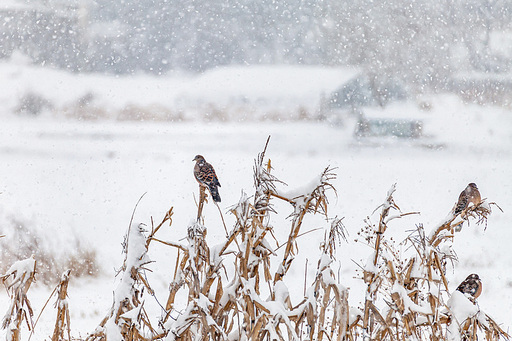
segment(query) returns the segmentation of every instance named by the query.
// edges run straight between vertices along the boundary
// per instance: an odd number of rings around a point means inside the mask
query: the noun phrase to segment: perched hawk
[[[214,202],[222,202],[217,188],[222,186],[220,184],[214,169],[201,155],[196,155],[193,161],[197,161],[194,167],[194,175],[199,184],[208,188],[213,198]]]
[[[475,299],[479,297],[482,291],[482,283],[478,275],[476,274],[470,274],[457,288],[457,290],[465,294],[469,294],[471,296]]]
[[[476,205],[480,204],[481,200],[480,193],[475,183],[469,183],[465,190],[461,192],[457,203],[454,211],[455,215],[459,214],[466,209],[469,205],[470,202]]]

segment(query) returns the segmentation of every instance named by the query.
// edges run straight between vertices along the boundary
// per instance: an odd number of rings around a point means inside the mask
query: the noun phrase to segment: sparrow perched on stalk
[[[196,161],[194,168],[194,175],[199,184],[208,188],[213,198],[214,202],[222,202],[218,191],[218,187],[222,187],[218,179],[214,169],[211,164],[206,161],[202,155],[196,155],[192,161]]]
[[[468,294],[475,299],[479,297],[482,291],[482,283],[478,275],[476,274],[470,274],[456,289],[464,294]]]
[[[480,204],[481,200],[480,193],[475,183],[469,183],[465,189],[460,193],[459,198],[454,211],[455,215],[457,215],[463,211],[468,207],[471,202],[475,205]]]

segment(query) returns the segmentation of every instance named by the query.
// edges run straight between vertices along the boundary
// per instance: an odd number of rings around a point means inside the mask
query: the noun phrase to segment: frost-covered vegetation
[[[421,225],[411,226],[409,236],[401,242],[387,237],[387,231],[398,219],[413,216],[418,212],[402,212],[394,198],[396,186],[391,187],[380,206],[378,222],[372,223],[369,218],[357,238],[374,250],[358,275],[365,284],[354,289],[364,291],[364,300],[359,307],[349,305],[349,293],[340,274],[338,252],[345,242],[346,234],[343,218],[331,215],[330,201],[337,193],[333,185],[336,170],[328,167],[316,178],[298,190],[285,192],[277,188],[284,183],[273,174],[272,162],[267,156],[267,145],[255,160],[253,169],[254,191],[251,195],[242,192],[239,201],[229,211],[235,217],[233,226],[226,226],[222,214],[215,224],[206,224],[203,209],[207,196],[202,193],[198,208],[198,218],[193,214],[184,241],[178,235],[171,240],[160,239],[158,235],[165,229],[173,229],[173,207],[169,210],[159,224],[144,225],[131,222],[123,243],[124,261],[117,275],[111,308],[96,329],[84,338],[88,340],[207,340],[444,340],[509,339],[505,329],[481,309],[473,297],[448,290],[449,268],[458,266],[453,244],[458,234],[467,232],[463,226],[471,223],[486,228],[489,215],[500,207],[484,198],[478,205],[470,205],[458,214],[454,213],[455,205],[439,225],[425,228]],[[4,326],[9,340],[20,340],[24,320],[30,331],[34,326],[28,291],[37,270],[37,263],[32,257],[13,264],[3,278],[11,299],[11,305],[4,318]],[[147,251],[157,243],[176,251],[174,274],[167,293],[156,293],[147,275],[156,259],[149,259]],[[74,274],[65,271],[57,288],[57,317],[52,340],[66,339],[73,334],[73,322],[69,317],[66,295],[68,281]],[[323,240],[301,275],[290,270],[301,254],[300,241],[319,228],[325,232]],[[163,295],[168,296],[160,316],[153,316],[145,309],[146,304]],[[226,238],[213,246],[205,239],[208,229],[217,227],[225,231]],[[312,226],[309,217],[320,215],[323,227]],[[297,292],[288,286],[300,279],[303,283],[303,291]],[[272,217],[285,215],[285,225],[276,225]],[[278,231],[289,230],[286,238],[280,240]],[[315,268],[313,277],[308,275],[308,264]]]

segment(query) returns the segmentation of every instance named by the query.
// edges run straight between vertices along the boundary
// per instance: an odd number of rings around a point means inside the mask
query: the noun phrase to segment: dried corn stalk
[[[335,257],[335,241],[342,231],[341,220],[335,219],[322,247],[324,251],[318,264],[317,275],[305,298],[298,305],[294,306],[284,281],[289,268],[298,250],[296,244],[306,214],[320,212],[327,217],[327,200],[326,191],[333,188],[330,181],[335,178],[331,168],[326,168],[313,185],[301,194],[290,198],[277,191],[276,185],[282,182],[273,175],[270,160],[265,163],[265,155],[268,144],[268,139],[264,151],[257,156],[254,167],[254,180],[255,192],[252,198],[243,193],[238,203],[230,210],[235,218],[235,224],[224,242],[212,249],[208,246],[205,237],[207,228],[195,220],[188,228],[187,244],[164,242],[178,249],[175,275],[170,287],[166,316],[161,323],[164,331],[161,336],[171,340],[191,340],[199,336],[203,339],[221,340],[247,338],[253,340],[277,339],[281,340],[300,339],[310,323],[314,333],[325,334],[332,338],[342,339],[347,325],[348,314],[347,291],[335,279],[334,272],[330,267]],[[292,204],[290,235],[285,243],[286,247],[283,253],[283,259],[279,261],[272,245],[273,229],[269,223],[271,214],[276,213],[272,204],[274,197]],[[175,305],[180,290],[188,294],[186,307],[178,312]],[[233,257],[235,273],[228,275],[223,265],[228,257]],[[276,276],[274,267],[281,263]]]
[[[68,340],[71,341],[70,322],[69,310],[68,306],[67,297],[67,291],[69,282],[69,278],[71,270],[67,270],[67,271],[63,273],[62,277],[57,289],[58,293],[57,300],[55,304],[57,311],[57,316],[53,334],[52,341],[57,341],[64,340],[64,328],[66,328]]]
[[[21,334],[21,327],[24,320],[30,332],[33,328],[33,320],[32,322],[33,311],[27,296],[27,292],[35,279],[36,263],[35,259],[32,257],[27,259],[16,262],[9,268],[5,275],[1,277],[4,284],[10,297],[10,304],[6,313],[2,321],[2,329],[8,329],[6,337],[7,341],[16,341],[20,340]]]
[[[459,216],[455,216],[452,211],[446,219],[427,236],[421,224],[416,227],[406,240],[397,246],[385,237],[389,221],[409,214],[403,214],[393,200],[394,186],[390,190],[383,205],[378,224],[375,228],[370,222],[363,231],[366,241],[374,250],[368,264],[364,267],[363,278],[367,285],[364,314],[349,326],[348,338],[354,340],[360,335],[370,340],[400,340],[404,339],[425,340],[476,340],[478,335],[484,335],[488,341],[509,337],[495,321],[475,307],[475,313],[470,316],[455,318],[459,309],[450,307],[451,299],[461,293],[455,292],[452,297],[448,291],[448,280],[446,276],[447,265],[456,262],[456,256],[452,248],[453,238],[458,226],[472,218],[477,219],[477,224],[486,223],[491,210],[489,205],[484,202],[476,206],[470,206]],[[475,304],[462,295],[461,303]],[[398,215],[393,216],[389,214],[392,209],[399,211]],[[412,256],[404,250],[414,250]],[[378,301],[378,294],[382,297]]]
[[[146,270],[146,265],[151,262],[147,255],[149,244],[156,231],[172,216],[172,207],[162,222],[157,228],[153,230],[149,238],[146,238],[142,224],[137,225],[135,224],[131,225],[125,238],[123,245],[123,253],[125,253],[125,257],[123,265],[118,274],[118,281],[117,286],[114,292],[114,298],[112,307],[95,332],[88,336],[86,340],[149,340],[156,333],[153,329],[143,307],[143,301],[142,297],[145,290],[152,291],[143,274]]]
[[[393,197],[396,187],[392,186],[382,204],[378,223],[373,225],[368,217],[363,235],[373,250],[369,261],[363,269],[363,278],[366,284],[363,311],[357,311],[348,307],[348,293],[333,269],[336,262],[336,246],[344,236],[341,219],[329,219],[327,192],[333,189],[334,170],[328,167],[308,186],[296,194],[286,194],[276,189],[282,182],[273,175],[270,160],[265,161],[269,139],[254,163],[254,196],[243,193],[238,203],[231,209],[235,222],[226,239],[218,245],[209,246],[206,239],[207,229],[200,217],[206,196],[201,193],[197,217],[188,227],[186,243],[155,239],[154,234],[163,223],[171,220],[172,208],[147,239],[141,231],[129,233],[129,246],[136,240],[139,252],[128,252],[120,277],[128,295],[116,295],[113,308],[96,333],[87,339],[94,340],[114,339],[135,340],[346,340],[450,340],[454,334],[462,340],[474,340],[478,336],[490,341],[508,337],[501,327],[486,314],[478,310],[478,314],[462,317],[457,315],[458,310],[449,304],[447,265],[456,261],[452,246],[454,235],[461,223],[477,220],[477,224],[487,223],[491,205],[484,203],[468,208],[458,216],[451,215],[427,236],[422,225],[418,225],[405,241],[397,245],[385,235],[392,220],[416,213],[402,213]],[[152,329],[141,298],[143,290],[152,290],[141,275],[147,262],[146,253],[152,239],[177,249],[175,272],[170,287],[165,314],[159,322],[158,332]],[[304,296],[292,295],[288,289],[289,270],[299,251],[298,239],[303,235],[305,216],[319,213],[332,223],[324,236],[314,278],[309,282],[305,271]],[[270,216],[279,214],[275,208],[276,199],[291,204],[289,233],[284,242],[276,239]]]

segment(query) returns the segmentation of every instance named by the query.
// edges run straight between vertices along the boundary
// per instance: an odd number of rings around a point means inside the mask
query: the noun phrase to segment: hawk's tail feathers
[[[219,194],[217,186],[210,186],[209,189],[212,196],[214,202],[221,202],[221,198]]]

